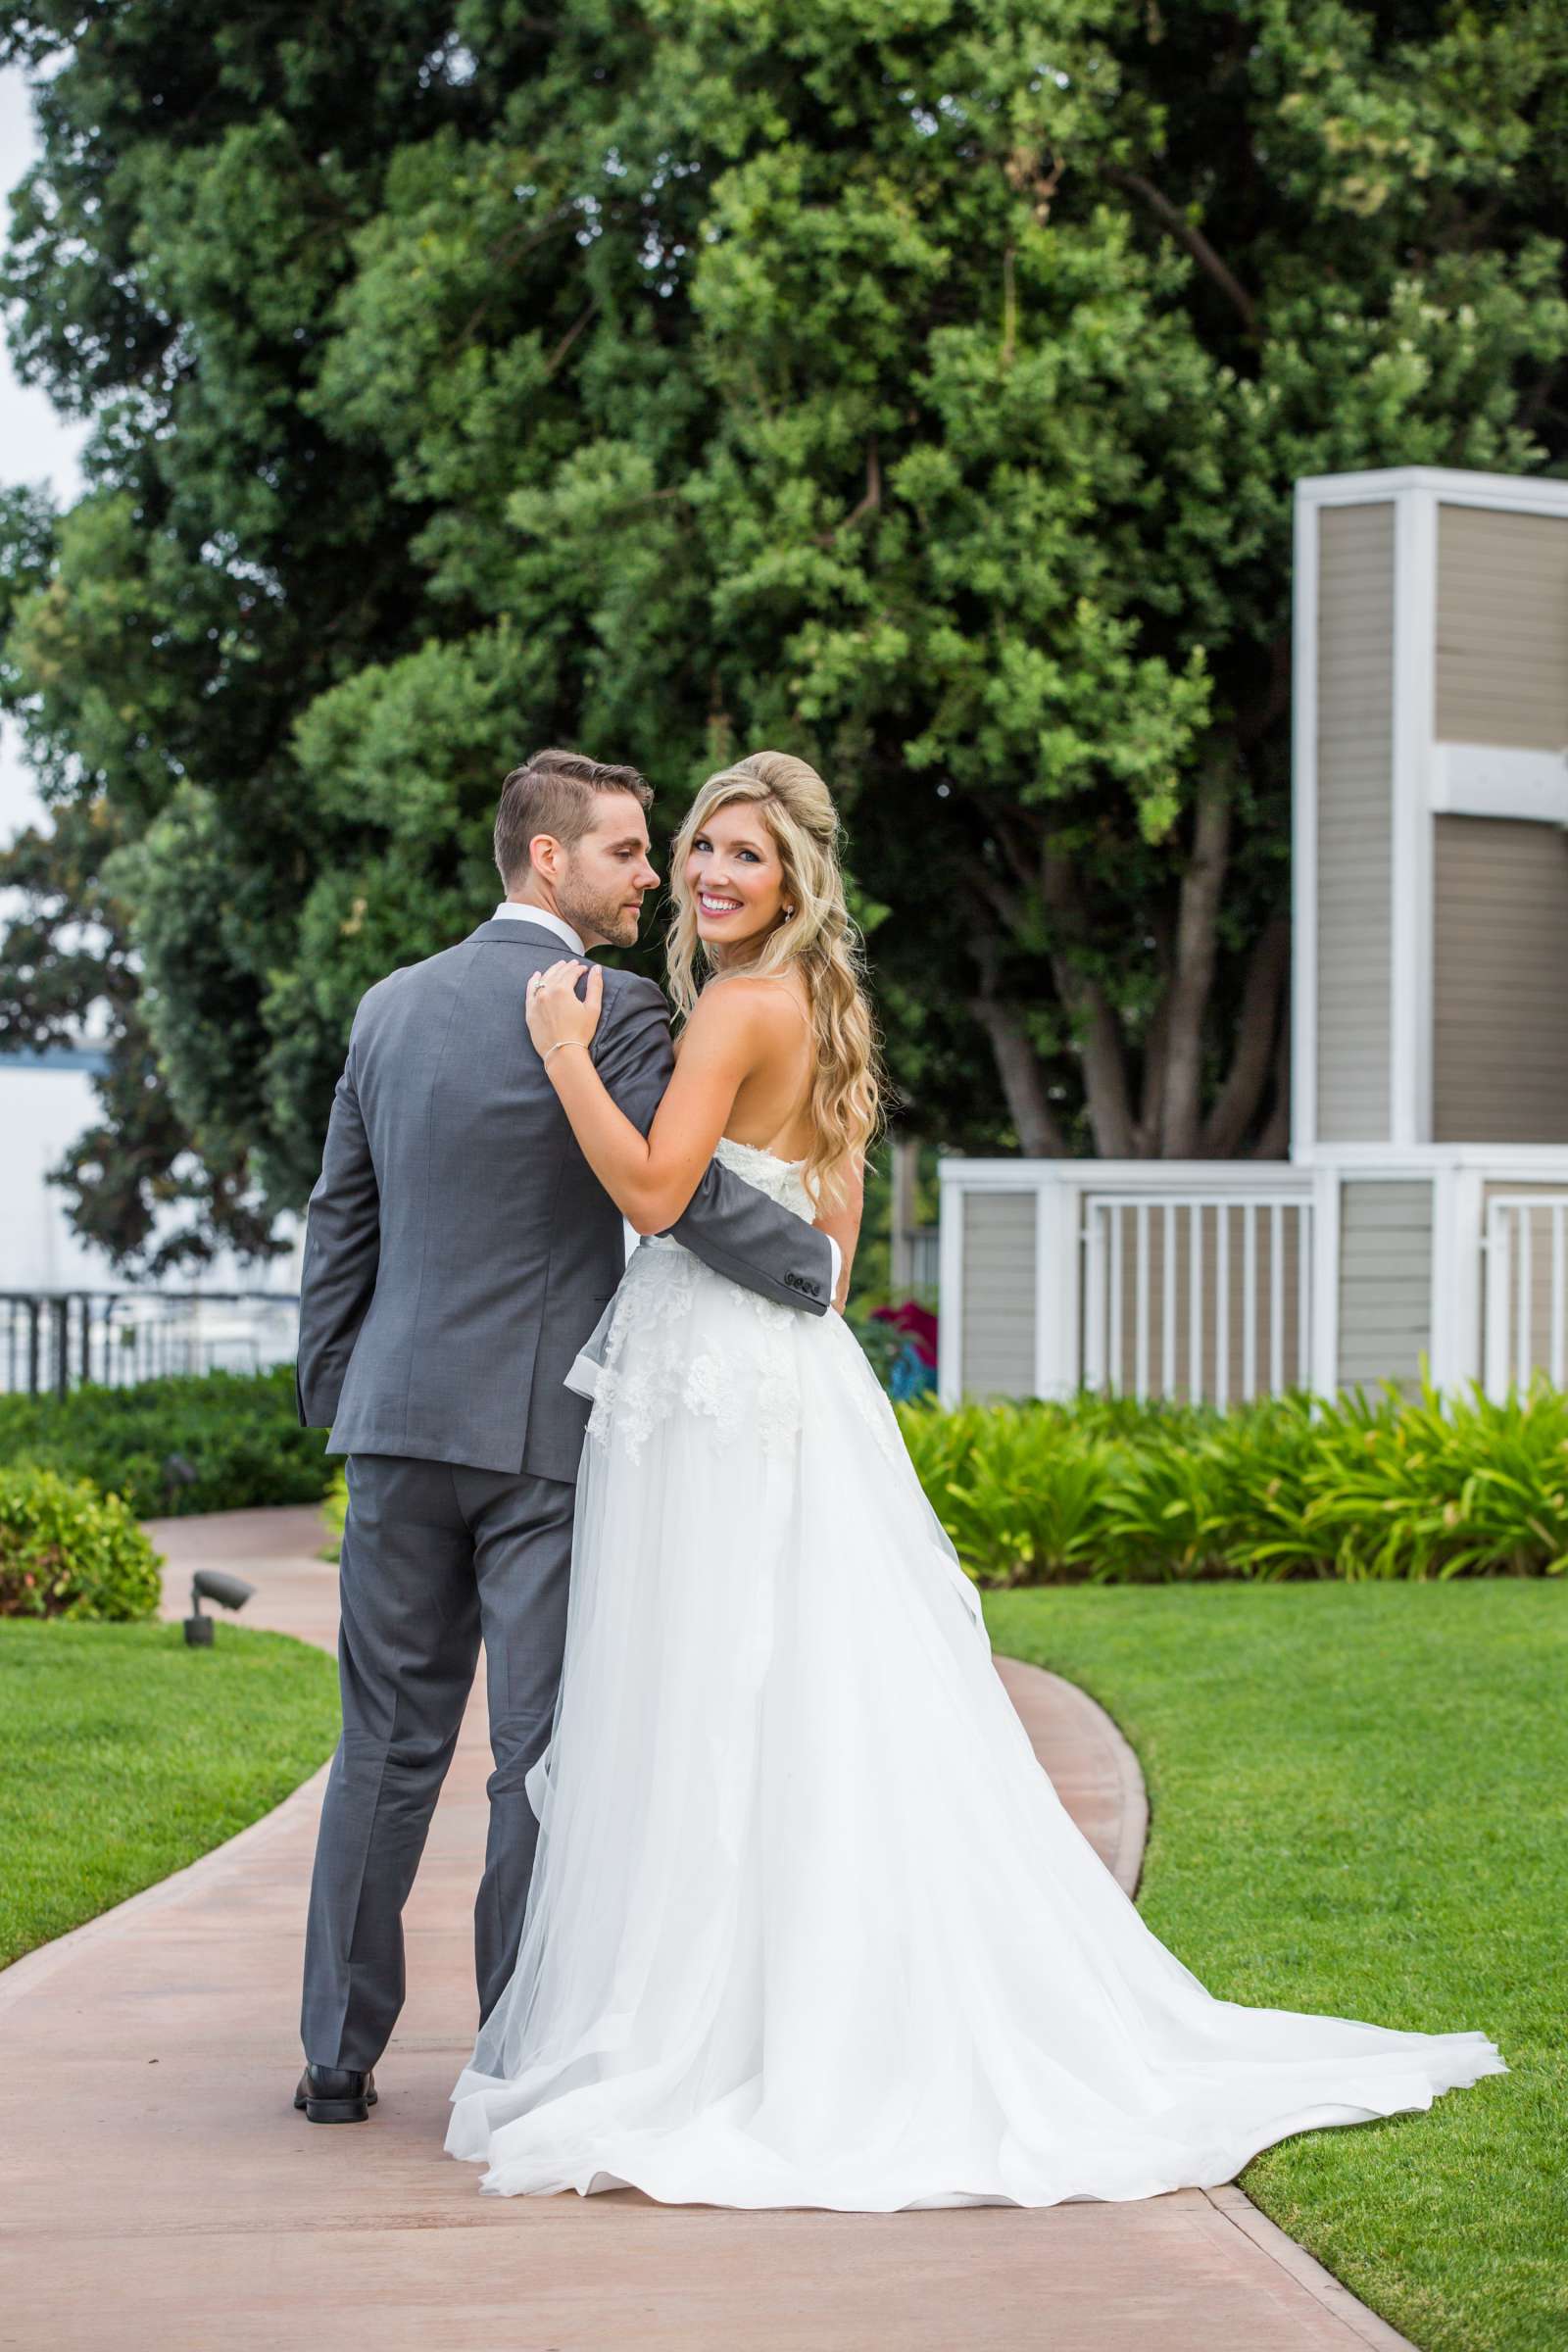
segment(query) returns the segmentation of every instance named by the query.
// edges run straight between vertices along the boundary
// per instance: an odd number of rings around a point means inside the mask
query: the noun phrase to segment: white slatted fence
[[[1175,1191],[1085,1191],[1083,1198],[1083,1379],[1088,1386],[1136,1396],[1202,1399],[1222,1405],[1311,1382],[1312,1199],[1300,1191],[1283,1199],[1277,1187],[1245,1192],[1233,1187]]]
[[[1494,1195],[1487,1204],[1485,1292],[1484,1385],[1488,1395],[1501,1400],[1511,1385],[1527,1386],[1534,1371],[1544,1369],[1556,1387],[1568,1385],[1568,1192],[1551,1194],[1539,1192]]]

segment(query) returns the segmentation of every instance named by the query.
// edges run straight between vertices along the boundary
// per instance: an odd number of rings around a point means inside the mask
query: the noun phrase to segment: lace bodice
[[[815,1209],[804,1178],[805,1160],[787,1161],[769,1151],[721,1136],[715,1150],[714,1158],[782,1206],[810,1223],[814,1219]]]
[[[588,1425],[589,1439],[607,1447],[614,1438],[634,1459],[657,1430],[677,1412],[715,1422],[727,1442],[754,1444],[760,1459],[793,1458],[801,1427],[802,1370],[809,1355],[825,1351],[838,1359],[843,1386],[888,1458],[904,1458],[895,1416],[851,1331],[836,1312],[816,1317],[775,1301],[708,1268],[671,1236],[646,1238],[633,1254],[615,1300]],[[761,1147],[722,1138],[714,1157],[773,1201],[808,1223],[815,1214],[801,1161],[788,1161]]]

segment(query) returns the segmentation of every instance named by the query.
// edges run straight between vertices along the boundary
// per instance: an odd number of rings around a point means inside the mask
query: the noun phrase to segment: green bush
[[[1069,1402],[898,1407],[905,1438],[925,1490],[971,1576],[987,1587],[1075,1581],[1157,1582],[1219,1577],[1445,1578],[1477,1573],[1560,1574],[1568,1564],[1568,1396],[1542,1378],[1497,1403],[1473,1391],[1440,1400],[1424,1371],[1420,1399],[1405,1401],[1390,1383],[1376,1400],[1357,1390],[1330,1401],[1300,1391],[1233,1409],[1143,1403],[1085,1393]]]
[[[1113,1450],[1107,1441],[1092,1432],[1080,1433],[1076,1444],[1040,1443],[1041,1432],[1020,1414],[1002,1420],[968,1450],[961,1475],[945,1482],[947,1525],[961,1555],[987,1584],[1057,1581],[1092,1575],[1103,1533],[1103,1497]]]
[[[0,1396],[0,1463],[28,1462],[91,1481],[121,1495],[137,1518],[318,1500],[332,1478],[321,1433],[297,1426],[293,1366],[282,1365],[263,1374],[214,1373],[157,1379],[121,1388],[83,1385],[65,1398]]]
[[[49,1469],[25,1467],[0,1470],[0,1616],[134,1621],[154,1615],[161,1599],[161,1558],[120,1496],[99,1493],[85,1480],[72,1481]]]

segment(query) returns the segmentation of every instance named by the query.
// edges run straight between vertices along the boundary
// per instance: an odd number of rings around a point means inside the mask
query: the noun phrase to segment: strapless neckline
[[[808,1222],[812,1222],[816,1208],[806,1179],[807,1159],[788,1160],[764,1147],[748,1144],[721,1136],[714,1157],[747,1183]]]
[[[736,1151],[749,1153],[771,1161],[782,1168],[790,1170],[803,1170],[807,1163],[806,1156],[789,1160],[767,1148],[746,1143],[726,1135],[719,1138],[720,1144]]]

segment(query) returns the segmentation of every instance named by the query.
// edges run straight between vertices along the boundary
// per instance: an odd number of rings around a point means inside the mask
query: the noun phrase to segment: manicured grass
[[[337,1737],[337,1678],[330,1655],[282,1636],[220,1625],[212,1650],[187,1649],[178,1625],[108,1625],[10,1620],[0,1622],[0,1967],[184,1865],[269,1811],[325,1760]]]
[[[1135,1744],[1150,1787],[1152,1828],[1139,1901],[1146,1920],[1217,1995],[1246,2003],[1328,2012],[1401,2028],[1489,2032],[1513,2071],[1444,2097],[1429,2113],[1301,2136],[1258,2157],[1242,2178],[1253,2200],[1425,2352],[1547,2352],[1568,2343],[1561,2150],[1568,2135],[1568,2035],[1564,2030],[1563,1921],[1568,1905],[1568,1589],[1560,1583],[1494,1580],[1480,1583],[1041,1590],[987,1595],[986,1612],[998,1650],[1053,1667],[1091,1691]]]

